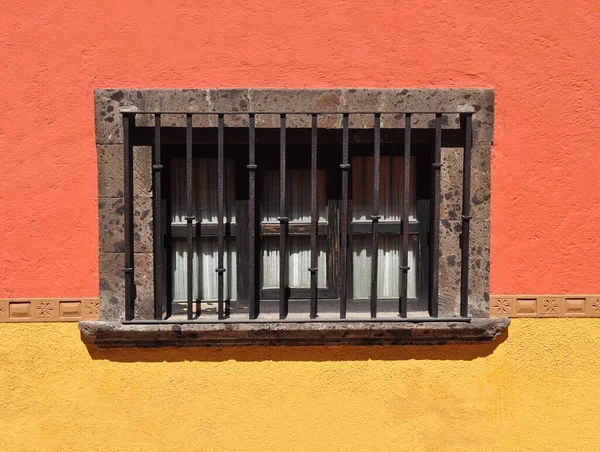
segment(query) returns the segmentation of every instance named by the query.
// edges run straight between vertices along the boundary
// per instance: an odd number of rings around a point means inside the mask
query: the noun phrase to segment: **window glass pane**
[[[398,298],[400,294],[400,269],[402,254],[402,235],[385,235],[379,234],[377,293],[378,298]],[[354,235],[352,239],[353,287],[353,295],[355,299],[370,299],[372,258],[372,235]],[[415,235],[409,237],[408,264],[410,268],[408,272],[408,283],[407,294],[409,298],[417,298],[417,282],[418,266],[416,254],[418,243]]]
[[[218,259],[217,237],[203,237],[200,241],[194,240],[193,272],[194,276],[193,287],[193,297],[196,301],[199,296],[201,300],[218,300],[218,275],[216,271]],[[173,243],[172,265],[173,301],[187,301],[187,244],[185,239],[175,239]],[[235,238],[225,238],[224,262],[226,270],[224,274],[224,300],[236,300],[237,294],[237,272]]]
[[[194,158],[193,163],[193,211],[196,218],[195,222],[212,223],[217,223],[217,198],[218,194],[217,183],[217,158]],[[184,158],[174,158],[171,165],[172,224],[185,224],[185,217],[187,212],[186,201],[186,171]],[[235,200],[234,161],[226,158],[225,162],[224,199],[224,222],[235,222]]]
[[[288,212],[288,216],[291,222],[310,222],[311,192],[310,170],[306,169],[293,169],[286,172],[286,191]],[[262,186],[262,207],[261,212],[262,218],[262,222],[278,222],[277,217],[279,217],[279,198],[280,194],[279,183],[279,171],[272,170],[268,170],[263,173]],[[326,222],[326,174],[325,170],[317,170],[317,204],[319,216],[319,221]]]
[[[380,156],[380,205],[381,221],[389,220],[396,221],[401,221],[404,192],[404,156]],[[353,221],[370,221],[373,210],[374,170],[373,157],[363,156],[352,157],[352,185]],[[410,195],[409,202],[409,221],[416,220],[416,181],[415,174],[416,162],[415,158],[411,157]]]
[[[310,288],[310,273],[307,269],[311,266],[310,237],[306,236],[288,236],[289,258],[289,287],[294,288]],[[279,237],[275,236],[263,237],[263,265],[262,272],[263,288],[275,288],[279,287]],[[326,239],[323,237],[318,237],[317,243],[318,255],[318,268],[317,277],[318,281],[317,285],[321,288],[325,288],[327,284],[327,266]]]

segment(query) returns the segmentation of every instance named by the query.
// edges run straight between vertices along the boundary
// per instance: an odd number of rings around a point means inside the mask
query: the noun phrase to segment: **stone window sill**
[[[339,345],[433,345],[478,343],[492,341],[508,327],[510,320],[505,318],[475,318],[467,322],[330,322],[326,321],[306,322],[237,323],[147,324],[124,324],[118,321],[80,321],[79,327],[85,342],[91,343],[101,348],[150,348],[170,346],[179,347],[269,346],[316,346]]]

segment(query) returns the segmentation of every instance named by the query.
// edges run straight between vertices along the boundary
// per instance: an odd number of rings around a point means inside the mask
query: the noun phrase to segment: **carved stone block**
[[[461,261],[460,237],[462,230],[461,222],[454,220],[441,220],[440,225],[439,293],[439,310],[440,316],[447,316],[458,315],[460,311],[461,270]],[[469,284],[469,315],[476,317],[489,317],[489,258],[490,254],[489,241],[489,220],[477,220],[473,219],[470,226]]]
[[[440,218],[450,220],[459,220],[462,214],[463,188],[463,164],[464,148],[442,148],[441,193]],[[490,190],[491,182],[490,173],[491,149],[489,143],[475,143],[472,149],[471,180],[471,217],[481,219],[488,219],[490,214]]]
[[[102,320],[118,320],[123,318],[125,310],[125,290],[123,269],[124,265],[124,253],[101,253],[99,257],[100,285],[100,315]],[[149,253],[136,253],[134,257],[135,269],[135,282],[137,295],[135,308],[136,318],[152,318],[154,301],[153,286],[153,255]]]
[[[122,143],[121,145],[97,145],[98,173],[98,193],[100,198],[123,198],[124,183],[123,181],[124,173],[123,167],[124,157],[124,151]],[[152,148],[147,146],[134,146],[133,151],[134,177],[134,197],[152,197]]]
[[[121,253],[125,251],[124,238],[124,213],[123,198],[99,198],[99,249],[101,253]],[[152,252],[153,246],[152,215],[152,198],[134,198],[134,251],[143,253]]]

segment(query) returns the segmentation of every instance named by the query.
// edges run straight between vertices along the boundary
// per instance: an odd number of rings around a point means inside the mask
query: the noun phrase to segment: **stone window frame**
[[[473,321],[458,328],[469,332],[462,341],[486,340],[494,337],[508,324],[505,319],[489,319],[489,246],[491,146],[493,142],[494,89],[473,88],[457,89],[396,89],[99,89],[94,92],[95,123],[98,166],[100,322],[80,322],[84,335],[97,343],[115,346],[117,335],[123,343],[163,345],[175,339],[156,340],[163,326],[137,326],[119,324],[124,311],[123,252],[123,135],[120,110],[126,107],[144,111],[184,111],[188,112],[249,111],[457,111],[474,112],[471,183],[471,249],[469,291],[469,314]],[[459,315],[460,252],[458,238],[461,228],[460,214],[462,187],[462,148],[452,148],[442,143],[441,204],[440,209],[439,316]],[[136,282],[137,289],[136,310],[142,318],[152,318],[153,298],[152,207],[151,153],[148,149],[134,147],[134,206]],[[335,330],[345,329],[358,330],[356,343],[372,342],[373,329],[384,331],[380,343],[412,343],[415,331],[433,331],[433,343],[452,342],[458,338],[446,337],[441,333],[447,325],[366,322],[360,323],[337,324]],[[283,331],[295,328],[278,323],[266,325],[230,326],[225,330],[258,331],[266,344],[287,343],[286,334],[274,335],[280,338],[275,341],[273,332],[279,328]],[[219,335],[224,326],[182,325],[184,331],[204,331],[193,343],[213,342],[220,345]],[[434,128],[433,115],[413,115],[412,128]],[[350,128],[372,128],[372,119],[364,115],[351,115]],[[194,127],[216,127],[216,115],[194,116]],[[247,127],[247,116],[227,115],[225,125],[231,127]],[[163,118],[163,127],[184,126],[185,115],[173,115]],[[382,115],[382,127],[403,127],[403,118]],[[324,325],[302,324],[306,334],[323,338]],[[277,127],[277,117],[257,117],[257,127]],[[327,127],[341,128],[341,115],[324,118]],[[305,127],[304,120],[300,116],[288,118],[288,127]],[[459,128],[459,118],[456,114],[454,120],[445,117],[444,128]],[[152,126],[152,118],[141,115],[135,120],[141,125]],[[408,331],[403,340],[398,338],[398,331]],[[245,340],[239,338],[232,343],[243,344]],[[310,343],[327,342],[310,339]],[[480,332],[471,337],[475,330]]]

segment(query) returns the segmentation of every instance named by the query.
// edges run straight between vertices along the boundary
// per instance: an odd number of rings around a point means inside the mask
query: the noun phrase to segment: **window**
[[[287,228],[287,271],[285,285],[291,303],[310,299],[311,230],[310,130],[299,129],[295,138],[286,143],[286,198],[289,221]],[[210,309],[215,307],[218,300],[218,274],[210,269],[216,269],[218,260],[217,225],[218,183],[216,150],[215,145],[198,145],[193,150],[193,189],[192,204],[194,237],[193,244],[193,301]],[[339,164],[342,154],[342,141],[335,137],[316,149],[323,155],[318,158],[316,177],[317,231],[317,295],[321,300],[334,301],[327,306],[330,311],[339,298],[340,223],[341,179]],[[351,166],[348,200],[352,214],[350,223],[348,292],[350,301],[355,301],[360,309],[360,301],[369,300],[371,295],[374,174],[373,139],[369,144],[349,142],[349,155]],[[402,257],[402,210],[404,183],[404,157],[401,143],[384,143],[381,150],[379,187],[381,216],[379,227],[377,300],[398,300],[401,295],[399,271]],[[277,131],[270,131],[256,147],[257,173],[259,252],[255,258],[259,271],[260,300],[278,300],[280,283],[280,191],[279,147],[268,142],[278,139]],[[237,289],[247,285],[244,275],[237,271],[245,265],[237,259],[247,259],[236,251],[248,242],[247,225],[239,229],[235,211],[248,208],[248,177],[244,170],[248,144],[227,146],[228,137],[224,134],[224,222],[226,226],[224,254],[224,302],[247,302],[248,296]],[[185,237],[186,219],[186,167],[183,147],[171,147],[166,156],[169,163],[169,190],[164,195],[170,218],[171,240],[167,243],[169,260],[170,302],[175,304],[174,314],[186,313],[187,307],[187,249]],[[420,184],[425,188],[419,191],[420,219],[417,214],[417,164],[421,159],[412,157],[409,205],[410,238],[409,245],[408,297],[415,311],[421,294],[421,310],[427,310],[427,268],[423,268],[423,259],[416,257],[428,251],[420,251],[419,234],[426,236],[426,218],[429,214],[428,183]],[[431,159],[429,146],[416,146],[427,160]],[[429,180],[426,164],[419,169],[425,182]],[[419,288],[417,274],[424,272],[423,284]],[[207,129],[201,132],[208,136],[216,131]],[[419,220],[425,224],[419,229]]]
[[[381,216],[379,223],[379,240],[377,263],[379,267],[377,283],[377,299],[398,299],[401,295],[401,282],[398,269],[402,266],[402,246],[400,233],[402,229],[402,201],[404,197],[404,156],[393,155],[394,150],[401,145],[389,145],[388,155],[380,156],[380,180],[379,189]],[[373,257],[372,222],[374,191],[374,159],[369,155],[352,156],[352,197],[353,203],[352,218],[353,232],[351,236],[352,250],[352,291],[354,299],[368,299],[371,295],[371,279],[366,276],[372,274]],[[417,259],[418,249],[418,238],[416,234],[409,238],[408,259],[409,263],[408,278],[408,297],[413,300],[417,298],[417,276],[421,259]],[[414,156],[411,160],[411,175],[409,185],[409,220],[413,225],[418,222],[416,211],[416,183],[415,160]],[[420,176],[426,179],[429,174],[425,173]]]
[[[493,92],[489,90],[345,90],[99,90],[96,95],[101,197],[118,201],[100,203],[101,235],[100,260],[102,319],[108,321],[123,318],[123,325],[140,322],[176,323],[187,319],[191,323],[342,321],[471,322],[470,316],[488,317],[489,245],[489,171],[493,110]],[[122,180],[111,171],[121,165]],[[125,278],[117,268],[124,259]]]
[[[341,311],[341,300],[345,298],[345,314],[351,316],[369,313],[372,318],[399,313],[399,304],[405,304],[405,312],[428,312],[429,303],[430,267],[429,229],[434,147],[430,140],[405,145],[407,126],[399,131],[380,127],[381,113],[370,114],[379,126],[357,131],[349,127],[349,115],[344,115],[345,126],[340,131],[319,127],[319,114],[311,114],[313,125],[309,128],[285,129],[286,114],[281,115],[282,129],[226,128],[224,114],[219,116],[219,127],[186,127],[191,141],[161,147],[161,161],[167,169],[160,199],[161,217],[165,217],[163,269],[166,289],[163,293],[161,318],[185,315],[191,319],[219,311],[222,318],[248,312],[252,303],[259,313],[293,317],[311,311],[311,317],[331,317]],[[222,212],[222,264],[219,259],[219,208]],[[254,135],[254,164],[249,163],[250,134]],[[343,204],[348,223],[342,231]],[[411,153],[410,162],[405,169],[406,152]],[[252,240],[255,246],[253,256],[248,245]],[[250,286],[250,278],[254,278],[254,290]],[[342,240],[346,240],[346,248],[342,251]],[[249,219],[252,210],[255,224]],[[222,295],[218,290],[222,279]],[[250,183],[250,171],[255,179]],[[193,239],[188,243],[188,231]]]
[[[218,274],[207,270],[217,268],[218,258],[218,241],[214,231],[217,226],[217,160],[211,157],[198,157],[193,160],[193,177],[196,182],[192,202],[194,219],[192,223],[195,231],[203,231],[193,240],[193,299],[215,301],[218,296]],[[186,224],[186,177],[185,158],[173,157],[170,166],[170,190],[169,203],[171,230],[178,230],[170,242],[171,296],[172,302],[180,305],[187,300],[187,252],[186,239],[178,236],[184,236]],[[225,270],[224,289],[226,299],[233,300],[237,299],[237,261],[236,244],[232,237],[227,237],[224,253]],[[234,162],[229,158],[225,163],[224,181],[225,213],[223,220],[226,225],[236,224],[235,205],[233,201],[235,195]],[[207,227],[212,228],[212,233],[204,232]]]

